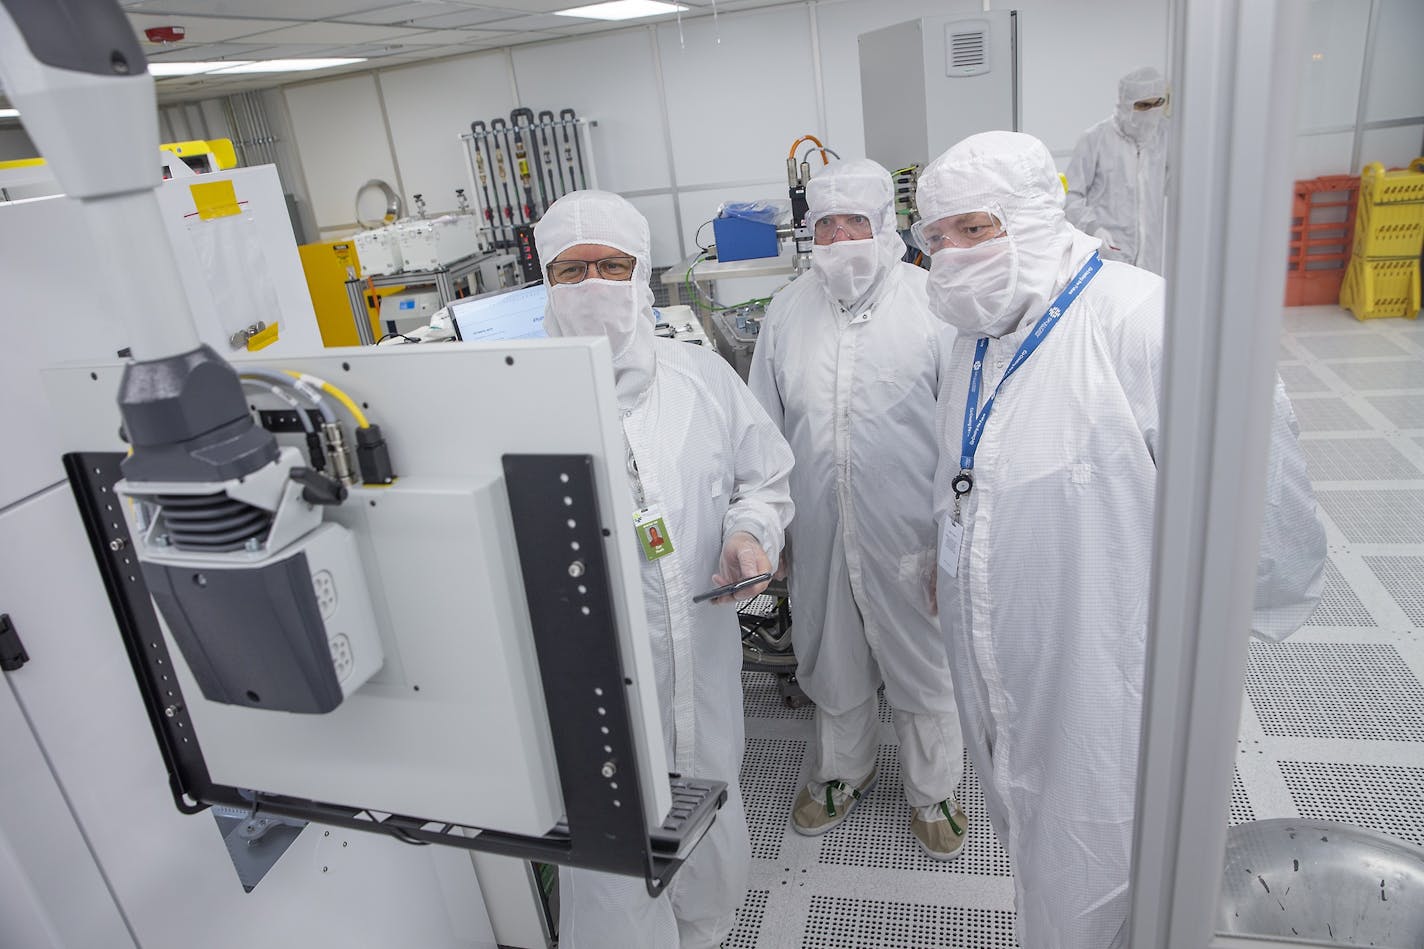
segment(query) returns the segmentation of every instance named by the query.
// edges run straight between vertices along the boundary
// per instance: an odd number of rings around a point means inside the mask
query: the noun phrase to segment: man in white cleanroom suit
[[[959,854],[968,824],[954,794],[963,774],[963,749],[946,652],[930,602],[935,542],[931,492],[938,451],[934,427],[935,402],[954,333],[928,313],[924,270],[901,262],[906,247],[896,231],[891,176],[869,159],[833,163],[808,183],[807,196],[814,239],[811,270],[774,296],[761,331],[749,376],[749,386],[787,437],[797,458],[790,486],[798,512],[790,573],[798,681],[816,705],[816,739],[811,749],[809,782],[793,804],[792,827],[803,834],[821,834],[839,825],[877,778],[875,763],[878,741],[877,690],[883,679],[899,742],[910,829],[922,850],[938,860]]]
[[[792,510],[787,481],[794,461],[788,445],[729,365],[708,349],[655,337],[651,287],[649,224],[629,202],[611,193],[581,190],[558,199],[535,227],[535,243],[550,286],[545,325],[550,336],[607,336],[612,347],[617,395],[625,434],[630,485],[641,524],[654,524],[672,551],[664,556],[638,541],[630,524],[628,543],[639,542],[644,596],[668,760],[675,772],[727,782],[729,798],[706,835],[661,897],[649,899],[643,879],[583,870],[560,869],[560,945],[572,949],[707,949],[728,936],[747,888],[751,849],[738,782],[744,744],[739,626],[734,609],[725,603],[692,603],[694,595],[726,582],[770,571],[778,561]],[[740,592],[739,599],[759,594],[764,584]]]
[[[1106,260],[1124,261],[1159,274],[1163,273],[1166,188],[1166,81],[1156,69],[1145,67],[1127,74],[1119,82],[1119,100],[1113,115],[1091,126],[1078,141],[1067,171],[1068,193],[1065,211],[1071,224],[1102,241],[1101,256]]]
[[[1126,264],[1098,261],[1099,241],[1068,224],[1052,157],[1041,141],[1018,133],[988,132],[965,139],[927,166],[918,181],[916,241],[933,256],[927,296],[933,313],[960,330],[939,400],[940,457],[934,505],[940,524],[939,616],[949,648],[966,745],[984,785],[989,815],[1014,864],[1018,937],[1023,949],[1105,949],[1125,946],[1130,856],[1150,585],[1162,374],[1164,287],[1162,278]],[[1288,635],[1308,617],[1322,590],[1326,543],[1294,429],[1294,415],[1278,381],[1267,482],[1267,506],[1251,631],[1274,640]]]

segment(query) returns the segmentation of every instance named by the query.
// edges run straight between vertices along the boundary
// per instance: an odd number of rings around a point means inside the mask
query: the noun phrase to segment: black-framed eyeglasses
[[[594,261],[576,260],[556,260],[547,265],[546,271],[550,284],[578,284],[587,278],[590,267],[595,267],[599,277],[609,280],[624,281],[632,278],[636,265],[636,258],[629,256],[613,256]]]

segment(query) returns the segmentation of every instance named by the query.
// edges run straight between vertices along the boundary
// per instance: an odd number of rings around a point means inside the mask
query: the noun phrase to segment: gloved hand
[[[736,531],[726,538],[721,554],[719,570],[712,578],[715,586],[723,586],[745,578],[771,572],[772,567],[764,549],[756,537],[746,531]],[[723,603],[749,599],[763,592],[770,581],[740,590],[734,595],[719,597],[712,603]]]
[[[1102,241],[1104,251],[1109,251],[1115,254],[1121,252],[1121,247],[1117,240],[1109,231],[1104,228],[1099,228],[1091,235]]]
[[[792,559],[791,548],[791,539],[788,533],[784,539],[782,552],[776,569],[773,575],[773,579],[779,581],[787,579],[791,568]]]

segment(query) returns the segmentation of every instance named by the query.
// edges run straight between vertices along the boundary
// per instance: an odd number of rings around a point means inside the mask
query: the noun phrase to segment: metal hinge
[[[27,663],[29,659],[17,632],[8,614],[0,614],[0,671],[11,672],[17,670]]]

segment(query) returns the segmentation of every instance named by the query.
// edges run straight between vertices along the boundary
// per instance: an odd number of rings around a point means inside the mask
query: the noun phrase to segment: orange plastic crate
[[[1352,250],[1359,179],[1348,175],[1332,175],[1295,182],[1285,303],[1290,306],[1336,303]]]

